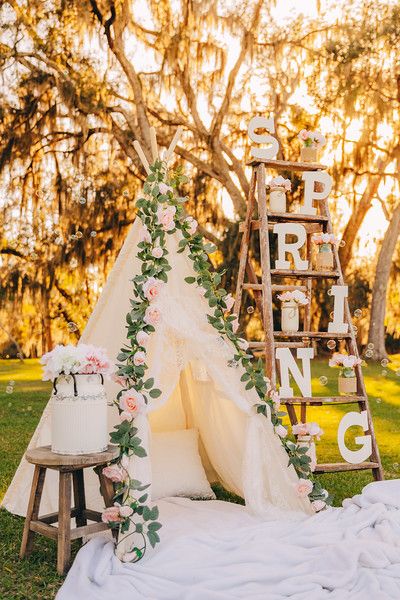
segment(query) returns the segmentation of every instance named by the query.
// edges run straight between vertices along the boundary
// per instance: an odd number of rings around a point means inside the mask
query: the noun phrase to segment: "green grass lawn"
[[[0,362],[0,425],[2,434],[0,438],[0,497],[2,498],[39,419],[50,393],[50,385],[41,381],[40,367],[37,361],[27,360],[23,364],[18,361],[4,360]],[[0,510],[0,559],[2,570],[0,581],[0,600],[49,600],[53,598],[62,581],[55,571],[55,543],[38,535],[31,558],[19,562],[18,554],[22,531],[23,519]],[[364,369],[364,373],[379,446],[386,477],[391,478],[400,477],[399,455],[400,439],[400,376],[395,374],[400,368],[400,355],[395,355],[384,373],[381,365],[370,362]],[[317,420],[326,432],[316,450],[320,462],[341,461],[336,442],[337,426],[342,415],[350,409],[342,405],[311,409],[307,420]],[[373,479],[369,473],[355,472],[346,474],[334,474],[321,476],[325,485],[334,496],[335,505],[339,505],[344,498],[359,493],[364,485]],[[312,364],[313,374],[313,395],[336,395],[336,370],[328,368],[325,360],[314,360]],[[12,393],[6,391],[9,381],[15,381]],[[321,385],[320,376],[329,378],[326,385]],[[360,434],[355,428],[355,435]]]

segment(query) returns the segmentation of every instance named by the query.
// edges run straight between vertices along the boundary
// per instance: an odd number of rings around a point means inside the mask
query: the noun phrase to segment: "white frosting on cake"
[[[75,375],[76,382],[77,396],[74,395],[74,383],[71,376],[60,376],[56,382],[57,392],[52,394],[52,451],[56,453],[74,455],[101,452],[107,448],[109,439],[107,419],[107,399],[100,375]]]

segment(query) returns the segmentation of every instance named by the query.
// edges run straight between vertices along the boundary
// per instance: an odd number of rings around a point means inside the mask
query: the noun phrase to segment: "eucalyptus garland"
[[[147,540],[153,548],[160,540],[158,532],[162,525],[157,521],[159,512],[157,506],[147,506],[148,495],[145,491],[148,486],[129,477],[127,466],[130,456],[145,457],[146,452],[137,436],[138,431],[134,424],[135,416],[143,410],[150,400],[161,396],[161,390],[155,387],[154,378],[146,378],[146,346],[149,337],[154,331],[161,316],[154,301],[163,284],[167,283],[170,267],[166,245],[166,236],[180,231],[182,238],[179,242],[178,253],[186,251],[192,263],[194,276],[184,278],[188,284],[196,284],[207,301],[211,311],[206,317],[223,339],[229,339],[235,349],[228,365],[233,368],[240,368],[242,372],[241,378],[246,390],[255,389],[260,400],[253,409],[269,418],[288,455],[288,465],[293,465],[315,509],[319,510],[331,501],[328,494],[314,478],[310,466],[311,459],[307,455],[307,448],[301,446],[286,437],[287,431],[282,422],[287,413],[280,411],[278,392],[271,388],[269,380],[265,377],[263,359],[256,360],[247,350],[247,342],[237,335],[238,317],[230,312],[233,303],[231,295],[221,287],[223,273],[213,270],[208,255],[215,251],[215,245],[205,241],[196,230],[197,224],[193,218],[187,216],[183,206],[187,198],[178,196],[178,188],[188,179],[178,171],[169,176],[166,164],[158,159],[151,167],[143,189],[143,196],[137,200],[137,217],[141,220],[142,228],[138,257],[141,261],[141,272],[133,278],[133,297],[130,301],[131,308],[126,317],[128,343],[122,347],[118,356],[117,375],[122,386],[115,402],[119,410],[121,421],[111,434],[111,441],[119,446],[119,456],[105,473],[116,483],[116,505],[105,510],[110,512],[110,517],[105,517],[111,527],[119,527],[121,533],[129,532],[134,541],[139,535],[143,542],[140,546],[132,542],[131,550],[124,555],[123,560],[135,561],[141,558],[146,550]]]

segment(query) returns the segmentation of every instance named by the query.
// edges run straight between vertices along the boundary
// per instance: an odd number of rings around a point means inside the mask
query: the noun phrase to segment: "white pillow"
[[[161,433],[153,433],[150,446],[150,454],[152,470],[152,501],[163,497],[180,496],[196,499],[215,499],[216,497],[211,488],[205,473],[198,450],[198,432],[193,429]]]

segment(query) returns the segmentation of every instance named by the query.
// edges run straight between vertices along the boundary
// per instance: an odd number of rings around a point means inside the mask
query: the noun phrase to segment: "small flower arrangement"
[[[354,367],[361,364],[362,360],[354,355],[348,355],[339,353],[335,353],[329,361],[329,367],[340,367],[341,369],[340,374],[345,377],[354,377]]]
[[[292,426],[292,431],[294,435],[299,436],[309,436],[313,439],[315,439],[319,441],[324,432],[317,422],[301,423],[301,422]]]
[[[300,305],[307,305],[309,302],[309,300],[305,294],[299,290],[295,290],[293,291],[289,291],[285,292],[282,294],[277,296],[280,301],[285,302],[291,302],[293,301]]]
[[[286,192],[290,192],[292,188],[292,184],[290,180],[285,178],[281,176],[277,176],[277,177],[272,178],[269,183],[269,186],[271,190],[277,188],[283,188]]]
[[[319,233],[313,235],[312,238],[313,243],[317,245],[332,244],[338,245],[338,241],[334,234],[326,233]]]
[[[302,129],[297,136],[299,140],[303,142],[304,146],[318,149],[325,145],[326,141],[325,137],[321,133],[314,131],[309,131],[305,129]]]
[[[54,381],[60,374],[83,374],[87,375],[92,374],[100,374],[104,376],[109,376],[113,372],[113,368],[104,348],[100,348],[92,345],[84,344],[79,344],[76,346],[70,345],[58,345],[51,351],[43,355],[40,361],[43,366],[43,381]]]

